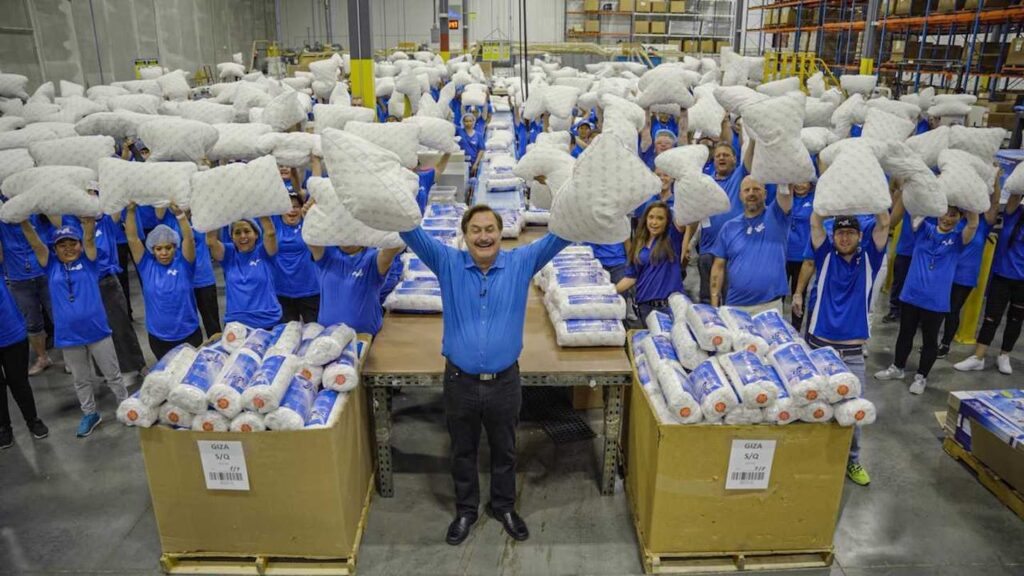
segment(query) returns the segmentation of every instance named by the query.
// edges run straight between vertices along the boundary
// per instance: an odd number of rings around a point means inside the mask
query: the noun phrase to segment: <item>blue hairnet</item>
[[[655,133],[654,140],[664,135],[670,138],[674,143],[677,142],[677,138],[675,134],[671,131],[666,129],[660,129]]]
[[[167,225],[160,224],[151,231],[146,238],[145,247],[151,254],[156,246],[166,244],[172,244],[176,247],[180,246],[181,239],[179,234]]]

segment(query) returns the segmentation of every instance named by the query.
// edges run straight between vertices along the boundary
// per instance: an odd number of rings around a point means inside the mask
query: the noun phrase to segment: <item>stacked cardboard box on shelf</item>
[[[945,426],[947,435],[1016,490],[1024,492],[1024,390],[1011,389],[1005,390],[952,392],[949,397]]]

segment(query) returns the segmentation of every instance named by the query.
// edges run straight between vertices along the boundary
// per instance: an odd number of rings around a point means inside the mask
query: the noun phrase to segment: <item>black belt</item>
[[[457,372],[458,376],[480,381],[490,381],[499,379],[507,375],[512,371],[518,369],[518,362],[516,362],[507,368],[495,373],[490,373],[472,374],[460,368],[451,361],[447,361],[447,367]]]
[[[808,334],[806,340],[812,349],[827,347],[832,347],[842,358],[861,356],[863,355],[863,344],[841,344],[828,342],[812,334]]]
[[[669,305],[667,299],[657,299],[655,300],[650,300],[638,303],[638,305],[645,305],[653,307],[664,307]]]

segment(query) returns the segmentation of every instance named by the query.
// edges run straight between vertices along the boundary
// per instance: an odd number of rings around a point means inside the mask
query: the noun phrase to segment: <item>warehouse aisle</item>
[[[620,486],[615,496],[601,497],[597,485],[598,440],[555,446],[536,425],[524,425],[520,430],[521,511],[533,534],[528,542],[512,544],[495,521],[483,518],[464,545],[455,549],[443,543],[443,532],[450,520],[453,499],[447,470],[446,443],[439,392],[417,391],[395,397],[395,498],[375,498],[359,558],[359,576],[438,574],[640,574],[641,568],[626,498]],[[862,459],[874,479],[867,489],[847,483],[836,539],[837,564],[830,569],[798,572],[807,575],[885,576],[1021,575],[1024,571],[1024,523],[983,488],[968,471],[942,452],[934,411],[943,410],[949,390],[1006,387],[1018,381],[991,371],[966,376],[952,370],[951,362],[940,359],[931,375],[932,386],[919,398],[907,394],[905,384],[869,382],[867,396],[879,405],[880,421],[865,433]],[[48,440],[32,441],[15,415],[16,446],[0,453],[0,574],[26,576],[50,574],[161,574],[157,565],[160,547],[136,433],[115,423],[113,398],[105,389],[98,395],[105,422],[87,441],[73,438],[79,414],[69,377],[58,368],[33,381],[40,413],[52,430]],[[896,327],[879,326],[868,362],[869,373],[888,364]],[[593,429],[601,432],[600,410],[589,413]],[[950,357],[955,361],[967,354],[967,347],[956,345]],[[1017,353],[1013,368],[1024,374],[1024,357]]]

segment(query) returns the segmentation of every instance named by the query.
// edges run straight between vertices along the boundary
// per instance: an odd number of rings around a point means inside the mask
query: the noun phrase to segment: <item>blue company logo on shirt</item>
[[[746,232],[747,235],[750,235],[755,232],[759,233],[763,233],[765,229],[765,225],[762,221],[754,227],[748,226]]]

